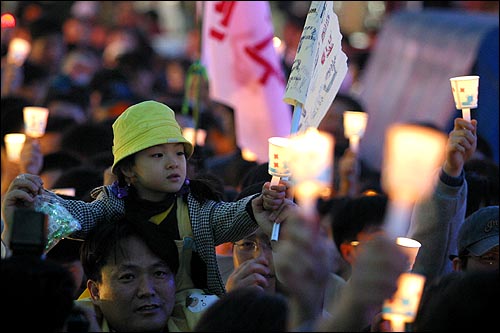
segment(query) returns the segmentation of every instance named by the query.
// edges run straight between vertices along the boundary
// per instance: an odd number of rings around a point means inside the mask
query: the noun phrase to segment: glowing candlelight
[[[384,190],[389,195],[388,211],[386,215],[386,224],[389,235],[395,237],[405,235],[411,213],[412,206],[416,200],[428,197],[434,188],[436,179],[434,175],[437,169],[444,159],[447,136],[439,131],[425,126],[402,124],[396,124],[389,127],[386,133],[381,179],[381,183]]]
[[[25,134],[21,133],[9,133],[4,136],[4,140],[6,149],[7,157],[8,160],[16,163],[20,163],[20,157],[23,146],[26,139]]]
[[[398,279],[398,286],[397,290],[391,299],[385,300],[382,309],[382,318],[391,321],[392,331],[397,332],[405,332],[405,323],[410,323],[414,321],[417,313],[425,282],[425,278],[423,275],[412,273],[402,273]]]
[[[42,107],[38,107],[31,106],[27,107],[24,107],[23,111],[25,130],[25,134],[30,137],[37,138],[42,137],[45,133],[46,126],[49,113],[49,109]]]
[[[332,186],[332,178],[334,138],[329,134],[325,132],[320,132],[316,128],[310,127],[305,132],[294,135],[290,137],[289,148],[289,161],[293,179],[295,186],[295,194],[299,202],[305,211],[306,215],[315,215],[315,205],[317,198],[324,188]]]
[[[31,50],[31,44],[27,40],[20,38],[13,38],[10,42],[7,57],[8,63],[13,64],[19,67],[23,65],[25,61]]]
[[[364,112],[356,111],[344,111],[343,116],[344,136],[349,139],[350,149],[355,153],[357,153],[359,149],[359,141],[364,135],[368,119],[368,114]]]

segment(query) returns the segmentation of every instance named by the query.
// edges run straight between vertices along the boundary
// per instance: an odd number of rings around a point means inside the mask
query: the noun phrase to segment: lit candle
[[[25,134],[30,137],[37,138],[42,137],[45,133],[46,126],[48,118],[49,112],[47,108],[42,107],[28,106],[29,107],[24,107],[23,112],[24,121],[25,129]]]
[[[381,179],[382,187],[389,197],[388,210],[385,218],[387,230],[392,237],[403,236],[406,232],[413,204],[418,199],[423,199],[429,196],[434,188],[436,181],[435,172],[444,160],[447,136],[440,131],[424,126],[404,124],[394,124],[387,129],[385,143]]]
[[[9,133],[4,136],[4,140],[6,149],[7,157],[8,160],[16,163],[20,163],[20,158],[21,152],[25,142],[26,138],[25,134],[21,133]]]
[[[423,275],[412,273],[402,273],[398,279],[398,287],[391,299],[385,300],[382,309],[382,318],[390,321],[393,332],[405,332],[405,323],[410,323],[414,321],[417,313],[425,282],[425,278]]]
[[[349,139],[350,148],[354,153],[358,153],[359,147],[359,141],[364,135],[368,119],[368,114],[364,112],[356,111],[344,111],[343,116],[344,136]]]
[[[20,38],[14,38],[10,41],[8,50],[7,59],[8,63],[13,64],[19,67],[23,65],[27,57],[31,50],[31,44],[27,40]]]
[[[306,216],[314,216],[316,210],[315,204],[319,195],[324,189],[332,187],[332,177],[334,139],[331,135],[325,132],[320,132],[316,128],[310,127],[306,131],[294,135],[290,137],[289,148],[289,161],[295,189],[295,194],[299,203],[304,209]]]

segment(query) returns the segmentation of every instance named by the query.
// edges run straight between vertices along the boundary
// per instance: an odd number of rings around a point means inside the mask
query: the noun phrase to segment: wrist
[[[460,186],[462,185],[464,181],[465,175],[463,170],[460,171],[457,176],[454,175],[447,172],[444,167],[443,167],[440,172],[439,176],[441,181],[447,185],[452,186]]]

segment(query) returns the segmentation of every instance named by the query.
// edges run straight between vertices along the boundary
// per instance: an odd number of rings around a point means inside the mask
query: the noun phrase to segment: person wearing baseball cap
[[[455,271],[499,270],[499,229],[498,225],[499,215],[499,206],[488,206],[479,209],[466,218],[459,231],[458,238],[458,255],[453,255],[449,257],[453,262],[453,267]]]

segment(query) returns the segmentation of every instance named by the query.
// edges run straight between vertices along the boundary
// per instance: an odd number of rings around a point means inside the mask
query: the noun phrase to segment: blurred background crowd
[[[165,103],[178,113],[182,127],[193,126],[193,96],[202,100],[200,116],[195,125],[206,132],[205,140],[200,143],[192,163],[197,170],[210,170],[220,177],[229,189],[238,188],[245,171],[257,163],[237,148],[233,111],[229,106],[208,100],[206,86],[195,92],[186,86],[188,67],[200,58],[200,5],[193,1],[2,1],[2,14],[13,14],[14,23],[2,16],[2,138],[6,133],[23,132],[22,110],[24,106],[43,106],[50,110],[46,134],[25,147],[25,154],[42,154],[44,162],[30,170],[45,176],[54,175],[45,183],[48,188],[78,187],[84,184],[68,184],[65,178],[82,179],[82,177],[66,176],[56,183],[63,170],[89,176],[86,189],[100,182],[104,168],[110,165],[112,140],[111,123],[125,109],[136,102],[151,99]],[[405,119],[387,109],[382,112],[362,91],[362,85],[374,86],[372,82],[362,83],[361,75],[375,46],[379,32],[394,12],[404,10],[416,13],[435,8],[469,14],[498,14],[498,2],[480,1],[335,1],[334,5],[343,38],[343,51],[347,54],[349,71],[334,103],[336,111],[328,114],[320,128],[334,134],[337,152],[343,151],[346,145],[338,115],[345,110],[364,110],[370,113],[380,112],[381,116],[372,116],[373,130],[367,127],[366,141],[361,143],[361,156],[366,156],[367,165],[376,170],[380,170],[380,133],[388,122]],[[270,1],[276,38],[275,45],[282,60],[284,74],[288,75],[297,49],[310,2]],[[494,118],[484,118],[497,112],[477,111],[477,119],[483,119],[484,140],[480,141],[482,151],[498,163],[498,127],[491,128]],[[32,50],[25,62],[19,66],[7,66],[8,43],[17,36],[30,41]],[[5,160],[4,143],[2,139],[2,194],[12,177],[29,167]],[[445,131],[451,128],[454,115],[451,110],[430,110],[438,123],[433,123]],[[480,92],[483,108],[498,106],[498,91],[493,103],[487,104],[487,95]],[[220,168],[231,159],[239,168]],[[491,84],[498,90],[498,74]],[[487,86],[489,78],[482,77],[481,86]],[[417,121],[431,122],[427,115]],[[404,61],[394,60],[396,64]]]
[[[193,84],[190,72],[200,57],[200,25],[202,6],[196,1],[2,1],[1,49],[2,53],[1,118],[2,138],[9,133],[22,133],[24,128],[23,109],[27,106],[41,106],[50,109],[45,135],[38,138],[26,138],[20,161],[9,160],[2,140],[2,200],[12,180],[22,173],[40,175],[45,187],[66,196],[90,202],[92,189],[113,181],[108,169],[113,163],[113,122],[127,107],[146,100],[159,101],[171,107],[182,128],[193,127],[203,132],[203,137],[196,141],[194,153],[189,160],[188,178],[201,177],[211,181],[228,202],[260,191],[263,182],[270,179],[267,163],[260,163],[238,146],[234,120],[234,110],[229,106],[210,99],[205,81]],[[467,217],[483,206],[498,205],[498,1],[334,1],[343,40],[342,48],[348,58],[348,73],[329,111],[318,128],[335,136],[335,161],[334,194],[350,196],[342,187],[340,174],[348,159],[343,159],[350,142],[343,136],[342,113],[347,110],[367,111],[370,115],[370,123],[360,149],[360,183],[355,195],[383,192],[380,186],[381,138],[389,122],[410,120],[427,124],[449,133],[457,116],[447,81],[445,97],[431,88],[440,67],[453,64],[453,53],[436,53],[435,44],[405,45],[402,58],[384,52],[396,32],[426,31],[421,26],[439,26],[428,37],[450,52],[458,49],[461,36],[456,35],[447,43],[436,37],[441,29],[455,31],[448,23],[454,21],[469,34],[466,40],[476,43],[462,54],[468,57],[466,66],[458,66],[456,75],[480,74],[481,78],[478,110],[473,111],[473,118],[478,120],[477,150],[464,167],[468,188]],[[270,1],[275,37],[274,44],[287,79],[290,73],[311,1]],[[405,77],[391,86],[394,76],[374,81],[385,59],[400,73],[415,71],[430,91],[422,93],[396,95]],[[233,281],[229,277],[238,264],[231,256],[245,247],[249,254],[270,240],[258,241],[254,235],[251,241],[227,244],[218,248],[220,271],[230,288]],[[71,265],[79,260],[79,242],[65,239],[49,252],[52,258],[68,265],[78,280],[77,296],[86,288],[82,269]],[[28,40],[32,49],[23,64],[8,62],[9,43],[19,37]],[[339,260],[335,272],[347,279],[349,268],[344,260]],[[360,210],[377,215],[375,204],[359,202]],[[426,110],[411,118],[415,103]],[[426,65],[425,71],[418,72],[417,62]],[[498,239],[494,262],[498,267]],[[418,51],[429,51],[431,61]],[[421,19],[419,15],[427,11],[433,13]],[[415,63],[405,61],[411,57],[419,59]],[[335,208],[325,206],[324,214]],[[356,213],[356,205],[347,215]]]

